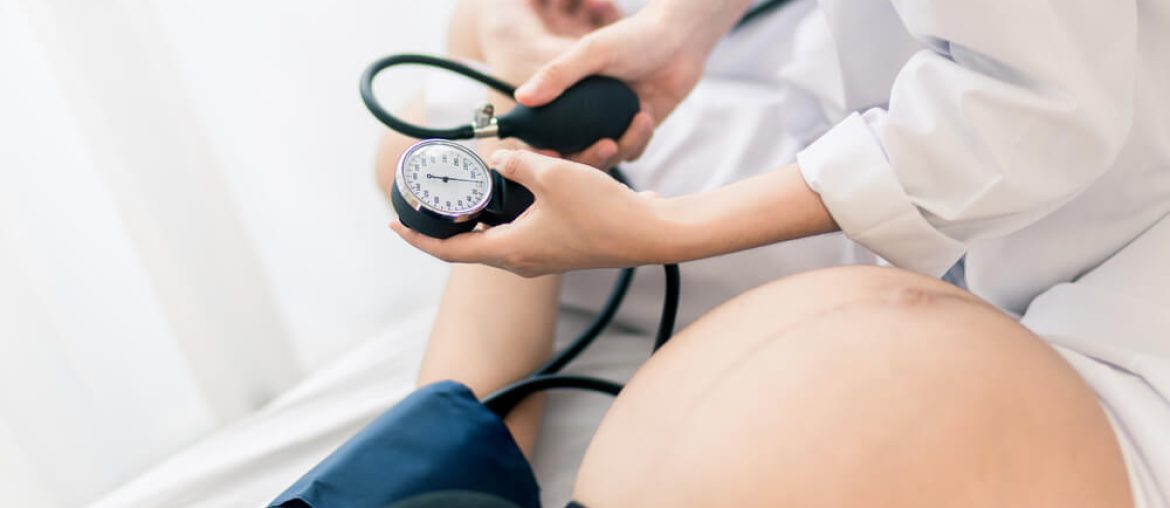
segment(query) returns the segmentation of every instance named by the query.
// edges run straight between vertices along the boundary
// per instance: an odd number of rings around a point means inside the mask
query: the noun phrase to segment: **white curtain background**
[[[332,2],[301,0],[0,0],[0,507],[81,507],[187,444],[251,412],[347,348],[437,298],[444,268],[397,241],[384,226],[390,218],[372,176],[373,148],[380,130],[358,101],[357,78],[369,60],[398,50],[440,52],[452,0],[415,2],[397,0]],[[390,103],[399,102],[416,86],[409,73],[380,87]]]

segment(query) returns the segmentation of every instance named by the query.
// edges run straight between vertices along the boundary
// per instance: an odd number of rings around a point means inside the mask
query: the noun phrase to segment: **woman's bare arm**
[[[481,397],[531,373],[549,357],[554,333],[559,276],[526,279],[495,268],[477,265],[453,265],[429,341],[418,379],[419,385],[447,379],[461,381]],[[617,12],[603,6],[569,15],[546,6],[544,10],[536,10],[528,0],[463,0],[456,8],[449,27],[448,50],[453,56],[484,62],[495,75],[518,82],[526,78],[536,67],[568,46],[573,39],[600,24],[612,22]],[[533,397],[513,410],[506,422],[522,449],[528,454],[536,438],[542,405],[539,397]],[[400,154],[416,140],[387,131],[379,146],[375,171],[379,187],[386,193],[393,181],[396,164]],[[418,95],[398,112],[404,120],[426,124],[425,95]],[[517,144],[481,140],[477,145],[483,155],[502,147],[519,148]],[[494,94],[489,98],[501,114],[513,106],[510,98]]]

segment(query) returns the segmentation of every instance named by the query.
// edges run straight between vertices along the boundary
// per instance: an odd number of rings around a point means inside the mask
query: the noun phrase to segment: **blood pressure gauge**
[[[526,188],[501,176],[493,170],[472,150],[451,141],[432,139],[418,142],[404,152],[398,163],[394,183],[390,190],[392,203],[401,223],[411,229],[435,238],[447,238],[474,229],[478,223],[495,225],[512,221],[532,204],[533,196]]]

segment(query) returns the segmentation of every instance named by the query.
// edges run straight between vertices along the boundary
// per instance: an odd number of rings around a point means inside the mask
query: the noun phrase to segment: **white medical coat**
[[[807,86],[829,108],[852,113],[797,157],[803,172],[846,234],[897,266],[938,276],[965,254],[969,290],[1018,316],[1037,295],[1058,283],[1072,281],[1107,259],[1170,211],[1170,2],[1163,0],[1127,0],[1110,2],[1013,0],[822,0],[820,4],[835,47],[838,75]]]

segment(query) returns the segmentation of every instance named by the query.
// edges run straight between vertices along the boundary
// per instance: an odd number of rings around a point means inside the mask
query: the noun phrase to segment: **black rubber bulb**
[[[618,80],[601,76],[593,76],[584,79],[568,89],[554,101],[544,106],[533,108],[517,105],[512,111],[498,119],[499,138],[515,137],[538,149],[550,149],[562,154],[577,153],[603,138],[619,139],[639,110],[639,101],[633,90]]]

